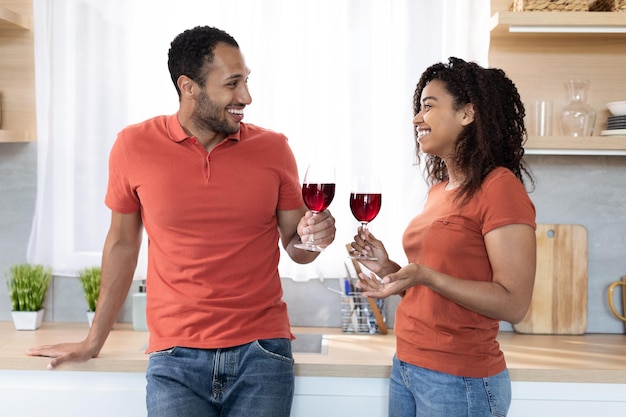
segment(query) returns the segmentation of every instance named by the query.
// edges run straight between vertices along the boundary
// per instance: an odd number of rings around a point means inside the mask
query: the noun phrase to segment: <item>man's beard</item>
[[[223,113],[221,108],[203,91],[202,91],[198,98],[197,106],[191,117],[194,123],[204,130],[216,133],[222,133],[227,135],[236,134],[239,130],[239,124],[234,125],[228,122],[226,118],[222,116]]]

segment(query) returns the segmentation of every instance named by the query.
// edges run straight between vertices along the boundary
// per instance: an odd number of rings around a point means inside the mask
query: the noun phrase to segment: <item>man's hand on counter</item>
[[[76,343],[63,343],[51,345],[45,345],[29,349],[25,352],[30,356],[39,356],[52,358],[47,367],[47,369],[51,370],[67,362],[85,362],[92,358],[97,356],[98,352],[88,345],[87,341]]]

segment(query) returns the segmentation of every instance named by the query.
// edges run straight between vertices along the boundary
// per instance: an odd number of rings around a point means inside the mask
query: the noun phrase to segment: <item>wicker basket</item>
[[[514,0],[513,5],[513,11],[585,11],[589,10],[589,0]]]
[[[514,0],[511,9],[513,11],[579,11],[608,12],[617,11],[626,12],[626,0]]]
[[[614,11],[616,6],[617,0],[589,0],[589,11],[595,12]]]

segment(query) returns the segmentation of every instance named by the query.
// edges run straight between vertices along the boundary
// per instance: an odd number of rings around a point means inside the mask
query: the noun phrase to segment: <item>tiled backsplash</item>
[[[79,279],[76,277],[54,276],[46,297],[44,321],[67,322],[75,322],[86,321],[87,303],[85,299]],[[129,294],[122,308],[118,317],[118,322],[132,322],[132,316],[131,293],[137,291],[137,285],[133,285]]]
[[[292,326],[331,327],[341,327],[341,294],[336,292],[340,290],[339,279],[312,280],[305,282],[297,282],[290,279],[282,279],[285,303],[287,303]],[[386,323],[389,328],[393,327],[394,312],[400,297],[394,296],[388,299],[386,310]]]

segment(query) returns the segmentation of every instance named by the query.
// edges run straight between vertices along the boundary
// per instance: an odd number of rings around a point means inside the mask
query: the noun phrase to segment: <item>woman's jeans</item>
[[[291,342],[287,339],[269,339],[255,341],[245,345],[221,349],[196,349],[176,347],[172,349],[151,353],[146,375],[147,383],[147,393],[146,400],[149,417],[201,417],[228,416],[289,417],[294,393],[294,362],[291,350]]]
[[[503,417],[507,415],[511,400],[511,386],[509,374],[507,369],[497,375],[485,378],[469,378],[450,375],[422,368],[400,361],[394,356],[390,380],[389,397],[389,417]]]

